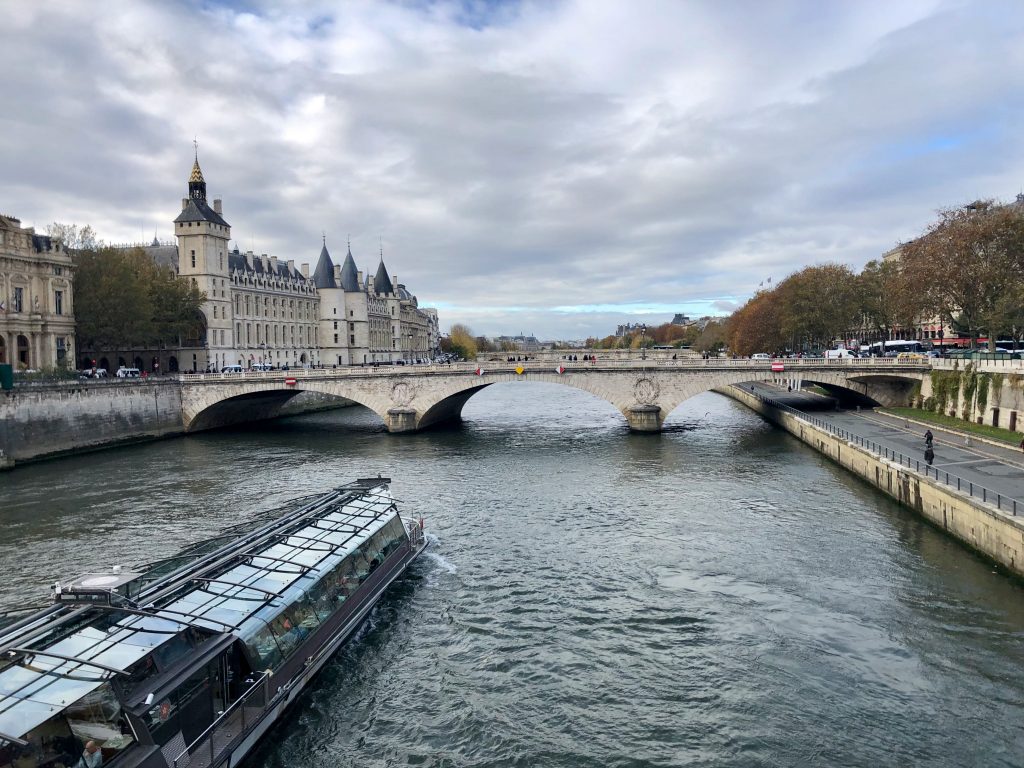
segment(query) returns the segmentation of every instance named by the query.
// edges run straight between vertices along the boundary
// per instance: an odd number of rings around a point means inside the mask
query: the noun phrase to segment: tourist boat
[[[88,747],[86,764],[132,768],[210,768],[236,765],[368,614],[381,595],[425,548],[422,521],[402,521],[385,478],[361,479],[323,495],[298,500],[272,518],[253,521],[196,544],[176,556],[128,571],[115,566],[108,573],[88,574],[54,587],[54,605],[0,629],[0,765],[21,768],[73,768]]]

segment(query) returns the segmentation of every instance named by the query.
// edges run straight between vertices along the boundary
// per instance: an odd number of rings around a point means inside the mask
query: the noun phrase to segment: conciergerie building
[[[118,353],[116,363],[152,370],[208,371],[238,365],[246,369],[263,364],[294,367],[377,364],[430,358],[439,346],[439,328],[436,310],[419,307],[417,298],[386,269],[382,253],[373,279],[356,268],[350,245],[342,265],[335,265],[324,240],[312,277],[307,263],[296,269],[295,261],[231,248],[231,226],[225,218],[222,199],[207,200],[207,185],[196,155],[179,215],[173,220],[176,244],[153,243],[142,247],[155,260],[173,262],[180,277],[191,279],[207,296],[193,332],[175,348]]]

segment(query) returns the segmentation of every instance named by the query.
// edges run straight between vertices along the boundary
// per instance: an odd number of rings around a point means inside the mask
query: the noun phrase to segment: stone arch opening
[[[179,372],[179,365],[177,357],[172,355],[169,359],[168,364],[168,368],[170,372]]]
[[[424,429],[444,424],[459,423],[462,419],[462,411],[467,402],[475,395],[494,385],[513,384],[518,387],[534,384],[557,385],[563,388],[582,393],[596,401],[605,404],[625,417],[618,405],[612,402],[608,397],[553,375],[549,378],[540,378],[535,376],[522,380],[504,378],[497,380],[484,381],[448,395],[432,405],[419,417],[417,428]]]
[[[297,415],[293,414],[282,414],[280,409],[298,395],[309,393],[344,399],[354,403],[372,414],[386,425],[388,419],[372,406],[360,401],[358,394],[352,395],[311,387],[303,389],[294,388],[282,389],[278,387],[272,389],[258,390],[222,399],[207,405],[194,415],[190,420],[186,419],[185,432],[200,431],[277,418],[284,415]]]
[[[27,368],[31,367],[30,345],[28,338],[24,335],[18,335],[16,341],[16,347],[17,361],[20,368]]]

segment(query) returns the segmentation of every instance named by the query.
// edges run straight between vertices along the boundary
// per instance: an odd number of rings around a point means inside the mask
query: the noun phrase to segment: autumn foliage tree
[[[449,351],[466,360],[474,360],[477,355],[477,349],[476,340],[472,331],[469,327],[463,324],[454,324],[450,331],[447,343]]]
[[[976,333],[987,332],[993,349],[998,334],[1011,331],[1020,321],[1018,300],[1024,285],[1024,209],[1016,205],[998,205],[991,201],[979,201],[963,207],[941,210],[937,221],[920,237],[902,246],[900,260],[904,284],[915,298],[918,312],[937,314],[945,320],[955,320],[967,329],[973,339]]]

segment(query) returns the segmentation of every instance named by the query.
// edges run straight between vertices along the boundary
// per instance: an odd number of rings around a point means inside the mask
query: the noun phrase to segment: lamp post
[[[642,324],[641,327],[642,334],[641,341],[641,359],[644,360],[646,359],[645,334],[646,330],[646,324]]]
[[[413,333],[409,332],[407,336],[408,338],[408,349],[409,357],[408,357],[410,364],[413,359],[412,351],[413,337]]]
[[[944,354],[943,338],[944,336],[944,329],[940,322],[940,327],[937,332],[938,340],[939,338],[940,354]]]

